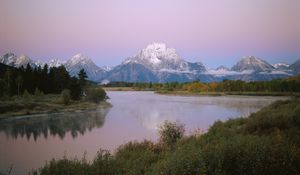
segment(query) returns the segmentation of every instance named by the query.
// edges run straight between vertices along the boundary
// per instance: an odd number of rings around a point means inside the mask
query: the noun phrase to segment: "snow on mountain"
[[[287,70],[288,69],[290,65],[286,63],[277,63],[272,65],[275,69],[282,70]]]
[[[89,79],[95,81],[99,81],[102,77],[105,72],[104,70],[100,68],[89,58],[81,54],[77,54],[70,59],[64,64],[71,76],[77,76],[78,72],[82,69],[84,69],[87,74],[88,78]],[[59,62],[54,62],[57,63]]]
[[[32,66],[34,66],[35,65],[33,61],[27,56],[26,55],[22,55],[18,57],[13,53],[8,53],[0,57],[0,63],[2,63],[10,66],[17,67],[23,67],[21,66],[26,67],[28,63],[29,64]]]
[[[229,71],[230,69],[224,66],[220,66],[215,69],[220,71],[222,70],[223,71]]]
[[[115,67],[111,66],[103,66],[100,68],[108,72],[109,71],[110,71]]]
[[[190,71],[188,62],[187,62],[180,58],[179,54],[177,53],[175,49],[166,47],[166,44],[162,43],[153,43],[149,45],[146,48],[141,50],[136,56],[127,58],[123,63],[123,64],[134,63],[141,64],[147,68],[155,72],[160,71],[175,72],[179,72],[181,71],[186,72]]]
[[[274,67],[265,61],[259,58],[257,58],[253,56],[247,56],[249,57],[244,57],[234,65],[231,69],[233,71],[238,71],[240,72],[246,70],[252,70],[257,72],[264,71],[269,71],[274,69]]]
[[[13,53],[7,53],[0,57],[0,63],[1,63],[11,66],[15,66],[15,63],[18,57]]]
[[[34,64],[32,60],[27,56],[25,55],[20,55],[22,56],[18,57],[15,63],[15,66],[18,67],[23,67],[21,66],[26,67],[27,65],[28,64]]]
[[[159,82],[164,82],[177,81],[182,82],[191,81],[197,79],[197,75],[202,72],[206,70],[205,66],[200,62],[195,63],[191,63],[186,61],[181,58],[174,48],[169,48],[163,43],[157,43],[153,42],[155,43],[150,44],[143,49],[139,51],[137,55],[128,58],[123,61],[121,65],[125,65],[130,64],[136,66],[118,66],[108,73],[109,77],[112,72],[116,75],[127,75],[127,77],[135,77],[134,75],[130,75],[129,71],[130,72],[135,74],[139,71],[131,69],[138,69],[142,70],[144,76],[137,79],[140,81],[153,81],[155,80]],[[152,72],[153,75],[150,75],[149,71]],[[116,72],[124,72],[121,74]],[[143,77],[147,79],[142,80]],[[143,66],[137,66],[138,64]],[[108,79],[111,81],[113,79]]]
[[[67,62],[62,61],[58,59],[53,59],[49,60],[47,64],[48,64],[49,67],[58,67],[65,64]]]
[[[261,59],[254,57],[255,56],[244,57],[234,65],[231,69],[221,66],[215,69],[208,69],[200,62],[192,63],[186,61],[179,56],[175,49],[169,48],[163,43],[152,43],[145,48],[138,52],[138,54],[123,61],[122,64],[112,68],[107,66],[100,68],[89,58],[81,54],[77,54],[65,62],[61,61],[58,59],[53,59],[48,62],[47,63],[49,67],[56,67],[64,65],[69,72],[71,76],[77,76],[80,69],[84,69],[88,75],[88,79],[98,82],[125,81],[132,82],[184,82],[198,80],[203,82],[220,81],[225,79],[249,81],[260,81],[286,77],[299,74],[300,72],[300,59],[291,65],[283,63],[274,64],[273,66]],[[19,57],[12,53],[8,53],[0,57],[0,63],[15,67],[26,66],[28,63],[32,66],[39,66],[43,67],[46,63],[41,61],[34,61],[24,55]]]

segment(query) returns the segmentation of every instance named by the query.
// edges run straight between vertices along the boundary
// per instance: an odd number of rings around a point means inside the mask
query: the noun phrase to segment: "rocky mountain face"
[[[47,63],[49,67],[57,67],[63,64],[69,72],[71,76],[76,76],[80,69],[84,69],[87,73],[89,79],[98,82],[122,81],[131,82],[185,82],[198,80],[204,82],[221,81],[225,79],[249,81],[265,81],[280,78],[284,78],[290,76],[295,75],[300,73],[300,60],[290,65],[284,63],[280,63],[272,65],[262,59],[253,56],[243,57],[230,69],[226,67],[222,66],[215,69],[208,69],[200,62],[193,63],[185,61],[173,48],[169,48],[163,43],[153,43],[138,52],[135,56],[129,57],[123,61],[120,65],[113,67],[104,66],[100,68],[89,58],[81,54],[77,54],[65,62],[55,59],[51,60]],[[46,63],[39,61],[34,61],[24,55],[19,57],[12,53],[8,53],[0,57],[0,63],[16,67],[26,66],[28,63],[32,66],[44,66]]]
[[[289,69],[292,70],[293,74],[298,75],[300,74],[300,59],[298,60],[289,66]]]
[[[21,66],[26,67],[28,63],[29,64],[32,66],[34,66],[35,65],[33,61],[27,56],[26,55],[22,55],[18,57],[13,53],[8,53],[0,57],[0,63],[2,63],[10,66],[17,67],[23,67]]]
[[[68,71],[71,76],[77,76],[77,75],[80,70],[80,69],[84,69],[88,75],[88,79],[95,81],[100,81],[107,71],[104,70],[100,68],[90,59],[86,57],[81,54],[76,55],[70,59],[68,61],[64,62],[58,59],[53,59],[48,62],[36,61],[31,60],[30,58],[24,55],[22,55],[19,57],[12,53],[8,53],[0,57],[0,63],[11,66],[16,67],[26,67],[28,63],[30,66],[35,67],[41,66],[42,68],[46,63],[50,69],[50,67],[58,67],[62,65],[64,65]]]
[[[280,70],[288,70],[290,65],[286,63],[277,63],[272,65],[275,69]]]
[[[121,75],[123,75],[125,71],[126,73],[138,71],[134,69],[138,68],[141,69],[141,74],[147,73],[147,76],[151,71],[151,75],[148,79],[144,79],[139,78],[139,81],[148,82],[168,82],[175,81],[182,82],[191,81],[197,79],[197,74],[205,71],[206,69],[204,65],[200,62],[196,63],[191,63],[184,60],[180,57],[176,50],[172,48],[168,48],[165,43],[152,43],[145,48],[140,51],[137,55],[128,58],[123,61],[122,64],[109,71],[108,75],[105,79],[109,81],[122,81],[123,79]],[[141,65],[139,66],[132,66],[133,65]],[[115,76],[119,74],[119,77]],[[136,79],[133,79],[129,81],[132,81]],[[129,64],[130,66],[125,66]],[[114,77],[113,79],[110,77]]]
[[[67,61],[64,65],[68,71],[71,76],[77,76],[78,72],[82,69],[84,69],[87,74],[88,78],[89,79],[95,81],[101,81],[102,78],[106,72],[106,71],[97,66],[91,59],[81,54],[77,54]]]
[[[233,71],[241,72],[247,70],[251,70],[255,72],[260,72],[267,71],[275,69],[274,67],[265,61],[259,58],[257,58],[253,56],[248,56],[250,57],[244,57],[234,65],[231,69]]]

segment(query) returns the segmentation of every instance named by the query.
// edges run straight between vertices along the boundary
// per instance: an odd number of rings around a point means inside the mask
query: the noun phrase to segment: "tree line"
[[[198,81],[189,82],[181,83],[176,82],[160,83],[141,83],[119,82],[112,82],[103,86],[108,87],[131,87],[138,90],[145,90],[150,89],[148,90],[163,91],[178,91],[201,92],[300,92],[300,76],[296,76],[283,79],[276,79],[269,81],[263,81],[247,82],[239,80],[225,80],[221,82],[215,82],[205,83]]]
[[[87,76],[83,68],[78,74],[78,78],[74,76],[72,78],[64,66],[54,67],[49,68],[47,64],[43,66],[33,67],[29,64],[25,67],[16,68],[0,64],[0,97],[7,96],[21,95],[25,92],[28,93],[33,94],[37,92],[48,94],[50,93],[57,94],[61,93],[64,89],[69,89],[72,100],[79,100],[83,92],[83,89],[87,82],[86,80]]]

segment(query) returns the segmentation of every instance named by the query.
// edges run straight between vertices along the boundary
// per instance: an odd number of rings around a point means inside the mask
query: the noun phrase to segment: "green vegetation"
[[[68,105],[70,103],[71,99],[71,94],[69,89],[64,89],[61,93],[61,100],[64,105]]]
[[[94,160],[90,162],[84,158],[80,160],[76,159],[69,159],[65,157],[61,159],[53,159],[38,170],[31,173],[34,174],[48,175],[57,174],[71,174],[75,175],[88,174],[170,174],[179,175],[183,174],[187,175],[192,174],[223,175],[230,174],[261,175],[269,174],[276,175],[286,174],[289,175],[300,174],[300,99],[295,98],[290,100],[276,102],[271,105],[266,107],[246,118],[231,119],[225,122],[218,121],[213,124],[205,134],[195,134],[188,136],[183,136],[183,128],[180,124],[165,122],[160,131],[160,140],[157,144],[150,141],[132,142],[126,144],[119,147],[113,155],[106,151],[99,151]]]
[[[96,103],[98,103],[107,99],[109,97],[105,94],[107,93],[101,88],[88,88],[86,92],[86,99],[89,101]]]
[[[249,82],[245,82],[240,80],[224,80],[223,82],[219,82],[203,83],[198,81],[182,83],[175,82],[165,83],[139,83],[117,82],[113,82],[103,86],[106,88],[110,88],[114,87],[121,88],[119,87],[131,88],[134,90],[152,90],[158,93],[168,94],[189,95],[279,95],[296,96],[300,96],[300,76],[296,76],[283,79],[278,79],[270,81]]]
[[[108,102],[102,101],[98,103],[91,102],[85,99],[77,100],[71,100],[69,95],[66,96],[58,94],[47,94],[40,96],[33,95],[26,92],[22,97],[15,96],[0,100],[0,119],[10,117],[24,115],[37,114],[52,113],[56,113],[76,111],[87,110],[95,109],[103,107],[112,107]]]
[[[0,91],[0,98],[6,96],[10,97],[16,95],[20,96],[22,94],[26,91],[33,95],[37,90],[41,93],[50,94],[59,94],[65,89],[69,89],[71,92],[71,96],[73,100],[80,99],[83,88],[80,83],[82,81],[75,77],[71,77],[64,66],[52,67],[49,69],[47,63],[43,68],[39,67],[32,68],[29,64],[26,67],[16,68],[0,65],[0,85],[1,83]]]
[[[70,77],[64,66],[50,68],[49,70],[47,64],[43,68],[39,67],[32,68],[28,63],[27,68],[14,68],[0,64],[0,116],[1,117],[35,114],[40,113],[51,113],[91,109],[97,108],[97,104],[92,103],[99,103],[106,100],[108,98],[105,91],[100,87],[97,86],[86,80],[87,76],[84,70],[82,68],[78,74],[78,78],[74,77]],[[103,106],[110,106],[104,102],[103,102]]]

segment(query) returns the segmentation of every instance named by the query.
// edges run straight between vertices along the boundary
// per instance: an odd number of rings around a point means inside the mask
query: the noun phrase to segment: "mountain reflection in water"
[[[102,127],[105,121],[105,117],[109,111],[109,108],[106,109],[96,110],[92,111],[76,112],[61,113],[53,114],[47,114],[27,116],[15,118],[7,119],[2,119],[0,123],[0,132],[4,132],[8,138],[16,139],[19,137],[26,137],[29,141],[32,136],[35,141],[40,137],[44,136],[45,139],[49,135],[53,136],[57,136],[62,139],[63,139],[66,133],[70,132],[73,138],[77,138],[78,134],[84,135],[86,131],[90,131],[94,128],[98,128]]]

